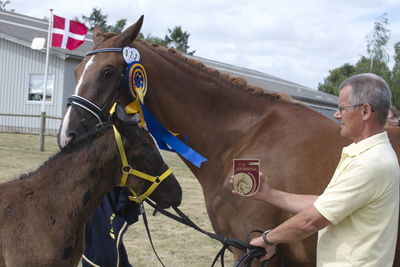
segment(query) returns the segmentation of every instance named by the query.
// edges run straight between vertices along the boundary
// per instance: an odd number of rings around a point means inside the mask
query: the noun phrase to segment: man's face
[[[354,107],[349,100],[349,96],[351,95],[351,86],[345,86],[340,92],[339,96],[338,105],[342,110],[340,112],[339,110],[333,115],[336,119],[340,120],[341,134],[343,136],[351,139],[356,142],[361,135],[362,125],[363,121],[362,117],[362,113],[359,106]]]

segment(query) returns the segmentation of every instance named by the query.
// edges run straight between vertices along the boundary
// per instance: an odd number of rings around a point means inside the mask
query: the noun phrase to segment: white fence
[[[0,132],[14,133],[37,134],[41,135],[40,142],[40,151],[44,151],[44,136],[47,135],[56,136],[62,119],[62,117],[50,116],[44,112],[40,115],[24,114],[14,114],[0,113]]]
[[[56,136],[62,119],[62,117],[58,117],[44,114],[35,115],[31,114],[18,114],[0,113],[0,132],[16,133],[37,134],[43,134],[45,135]],[[44,127],[41,125],[43,119],[44,121]],[[44,128],[42,133],[42,127]]]

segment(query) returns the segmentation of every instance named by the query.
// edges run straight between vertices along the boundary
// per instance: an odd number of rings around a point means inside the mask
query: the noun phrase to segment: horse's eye
[[[104,71],[103,76],[104,78],[108,78],[113,77],[111,76],[115,73],[110,69],[108,69]]]

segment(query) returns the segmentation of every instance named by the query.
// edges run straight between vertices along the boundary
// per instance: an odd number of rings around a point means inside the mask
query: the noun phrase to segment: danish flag
[[[53,15],[52,39],[52,47],[60,47],[65,49],[73,50],[79,47],[84,41],[85,36],[88,31],[85,25],[82,23],[63,18],[55,15]]]

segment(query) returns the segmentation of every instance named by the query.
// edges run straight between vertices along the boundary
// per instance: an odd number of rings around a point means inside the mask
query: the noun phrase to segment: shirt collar
[[[351,157],[357,156],[358,155],[375,146],[379,144],[389,142],[389,141],[386,130],[384,132],[374,135],[363,140],[357,143],[352,143],[352,144],[348,146],[343,148],[342,154],[345,154]]]

